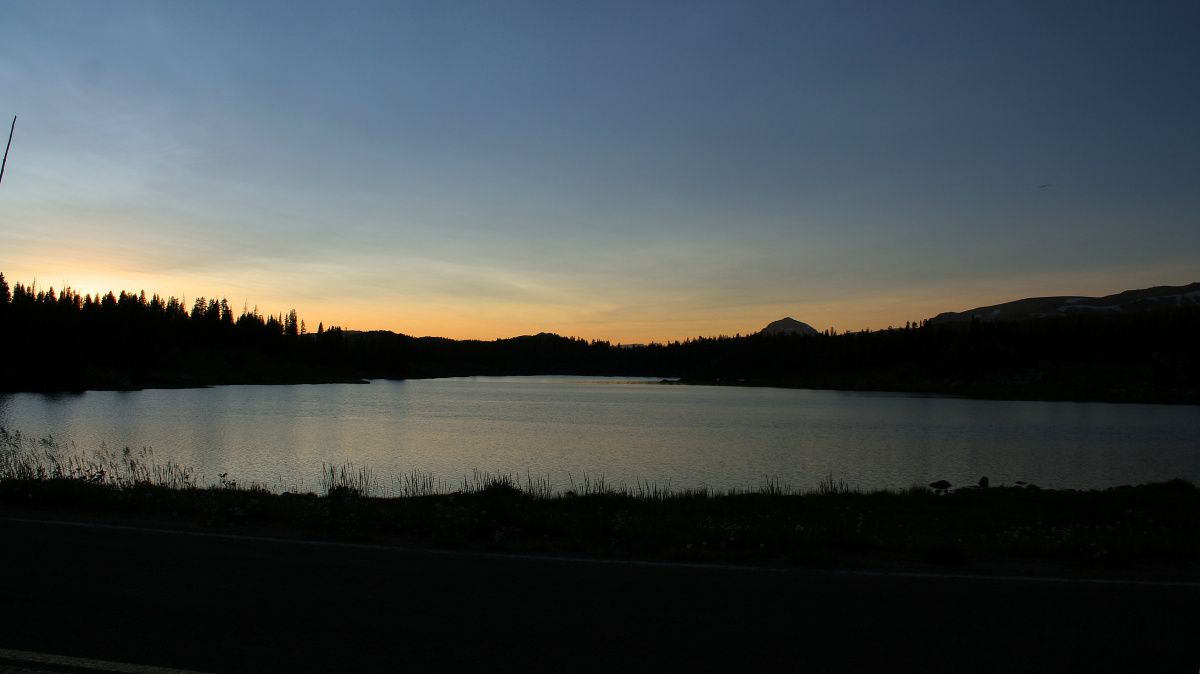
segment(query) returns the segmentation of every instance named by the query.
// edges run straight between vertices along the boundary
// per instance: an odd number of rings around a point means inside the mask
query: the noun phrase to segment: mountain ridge
[[[1200,281],[1182,286],[1155,286],[1150,288],[1130,290],[1102,297],[1072,296],[1059,296],[1026,298],[998,304],[980,307],[960,312],[944,312],[928,320],[929,324],[968,322],[974,320],[1004,322],[1052,317],[1094,315],[1115,315],[1145,313],[1200,306]]]

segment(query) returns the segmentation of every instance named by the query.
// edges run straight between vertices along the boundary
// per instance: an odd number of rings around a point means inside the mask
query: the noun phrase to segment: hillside
[[[770,335],[784,335],[788,334],[811,335],[815,335],[819,331],[807,324],[796,320],[790,317],[787,317],[771,323],[762,330],[759,334]]]
[[[942,323],[969,322],[974,319],[985,321],[1014,321],[1053,317],[1096,315],[1123,315],[1147,313],[1177,309],[1200,307],[1200,282],[1182,286],[1159,286],[1146,289],[1126,291],[1118,294],[1101,297],[1068,296],[1029,298],[958,312],[941,313],[928,321],[934,324]]]

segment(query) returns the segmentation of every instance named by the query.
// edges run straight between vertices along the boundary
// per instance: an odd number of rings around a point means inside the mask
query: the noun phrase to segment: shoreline
[[[1127,391],[1079,390],[1058,388],[1033,390],[1020,386],[999,386],[990,388],[934,385],[884,387],[873,385],[835,385],[824,381],[721,378],[707,379],[685,378],[662,378],[657,384],[683,386],[720,386],[754,388],[770,388],[907,395],[972,400],[1167,405],[1200,406],[1200,393],[1190,392],[1180,394],[1169,391],[1139,389]],[[473,375],[456,374],[441,376],[363,378],[359,376],[303,378],[232,378],[206,382],[184,379],[159,382],[146,386],[97,386],[78,388],[3,390],[0,394],[35,393],[50,395],[80,394],[92,391],[132,391],[213,388],[223,386],[280,386],[342,384],[370,385],[372,379],[391,381],[421,380]],[[546,373],[510,375],[487,373],[475,376],[501,377],[550,376]],[[598,375],[567,373],[563,376],[643,376],[639,375]]]
[[[815,491],[803,493],[775,488],[736,492],[593,490],[553,493],[500,476],[451,492],[426,492],[385,498],[372,496],[364,474],[331,471],[323,493],[274,493],[260,486],[242,487],[233,482],[204,487],[159,472],[159,479],[96,472],[57,477],[50,471],[21,476],[8,456],[6,474],[0,476],[0,517],[330,542],[342,542],[471,553],[711,565],[966,574],[1033,575],[1080,578],[1168,578],[1200,583],[1200,490],[1187,480],[1084,491],[1012,486],[965,488],[942,494],[928,488],[864,492],[830,481]]]

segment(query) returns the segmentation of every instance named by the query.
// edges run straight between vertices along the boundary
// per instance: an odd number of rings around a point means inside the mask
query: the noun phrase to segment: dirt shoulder
[[[1090,564],[1038,556],[996,553],[945,553],[880,551],[860,552],[814,547],[800,552],[747,554],[733,551],[707,550],[695,553],[632,551],[608,546],[583,544],[568,537],[536,540],[466,541],[391,532],[362,533],[343,535],[278,521],[249,521],[236,524],[207,524],[177,513],[151,512],[125,513],[73,508],[38,510],[0,505],[0,519],[53,523],[61,525],[165,532],[224,538],[245,538],[306,543],[391,548],[402,550],[485,555],[678,565],[762,568],[860,574],[908,574],[916,576],[983,576],[1073,581],[1102,581],[1200,584],[1200,564],[1185,562],[1139,561],[1120,564]]]

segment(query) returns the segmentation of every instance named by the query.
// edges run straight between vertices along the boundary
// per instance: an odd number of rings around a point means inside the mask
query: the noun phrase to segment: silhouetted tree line
[[[177,298],[133,293],[82,295],[69,288],[43,290],[17,283],[11,287],[0,273],[0,351],[4,359],[0,374],[0,390],[68,390],[202,385],[215,383],[338,380],[349,376],[322,365],[339,359],[341,331],[335,328],[310,337],[295,311],[278,315],[260,315],[256,309],[235,314],[225,299],[196,298],[190,306]]]
[[[224,299],[197,298],[190,307],[177,299],[128,293],[80,296],[69,288],[43,291],[17,284],[11,290],[0,274],[0,353],[4,354],[0,390],[67,390],[242,383],[289,383],[442,376],[564,374],[680,378],[687,382],[961,394],[982,397],[1200,403],[1200,310],[1190,309],[1121,316],[1055,317],[1025,321],[948,324],[908,323],[904,328],[836,334],[718,336],[630,347],[546,333],[487,342],[411,336],[384,331],[353,332],[334,327],[310,331],[294,312],[263,316],[256,309],[235,314]]]
[[[1200,310],[1185,310],[1107,317],[1058,317],[1002,323],[931,324],[911,321],[905,328],[838,334],[832,330],[816,335],[763,335],[705,337],[629,348],[548,334],[489,342],[461,342],[425,338],[411,341],[409,372],[415,376],[483,374],[590,374],[681,378],[684,382],[959,394],[981,397],[1200,403]]]
[[[753,336],[710,340],[700,339],[680,345],[680,352],[691,352],[689,358],[681,358],[685,378],[717,382],[733,380],[822,388],[962,394],[979,397],[1200,403],[1200,309],[1183,309],[1135,315],[1052,317],[1024,321],[939,324],[915,323],[905,328],[837,334],[830,332],[811,336]]]

